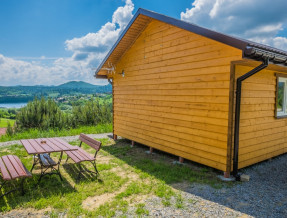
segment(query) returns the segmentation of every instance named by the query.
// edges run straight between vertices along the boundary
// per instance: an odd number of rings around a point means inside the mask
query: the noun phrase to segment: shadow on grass
[[[75,192],[75,190],[63,176],[63,181],[61,181],[58,175],[50,175],[43,176],[39,184],[38,180],[40,176],[39,174],[35,174],[32,178],[26,178],[24,182],[24,188],[25,194],[21,196],[21,191],[19,190],[6,195],[0,199],[0,210],[1,212],[5,211],[10,208],[15,208],[24,204],[32,205],[37,202],[36,208],[44,208],[50,205],[41,205],[40,198],[50,198],[68,193]],[[19,187],[19,181],[10,181],[1,190],[2,194],[16,187]]]
[[[73,163],[66,163],[62,165],[65,170],[70,176],[75,183],[84,182],[89,182],[96,181],[100,183],[104,182],[102,180],[98,178],[99,176],[92,173],[87,172],[87,170],[91,170],[87,168],[85,164],[82,164],[81,166],[84,171],[85,172],[81,172],[79,180],[78,178],[78,174],[79,176],[80,169],[78,165]]]
[[[177,189],[185,191],[205,199],[246,214],[258,217],[287,217],[286,184],[287,170],[282,171],[286,166],[287,154],[274,158],[273,163],[266,161],[247,168],[244,170],[248,174],[252,174],[252,180],[244,183],[238,182],[229,183],[223,182],[217,178],[219,171],[213,169],[187,160],[184,165],[173,164],[172,162],[177,160],[177,157],[156,150],[154,154],[146,154],[148,147],[138,144],[132,148],[130,147],[131,143],[129,140],[118,140],[115,145],[103,146],[104,151],[118,158],[119,163],[124,163],[134,167],[137,172],[142,176],[152,176],[172,186]],[[199,185],[192,184],[197,182]],[[273,175],[268,177],[267,175]]]
[[[188,161],[185,161],[185,164],[174,164],[178,157],[163,152],[157,151],[153,154],[147,154],[145,151],[149,150],[147,147],[140,144],[136,144],[136,146],[132,148],[130,146],[131,142],[127,140],[122,139],[117,141],[116,144],[108,146],[103,146],[102,149],[112,155],[116,157],[121,161],[131,166],[143,177],[148,176],[152,176],[168,184],[172,185],[176,183],[186,182],[195,182],[200,183],[207,184],[215,188],[220,188],[225,184],[217,178],[218,171],[208,167]]]

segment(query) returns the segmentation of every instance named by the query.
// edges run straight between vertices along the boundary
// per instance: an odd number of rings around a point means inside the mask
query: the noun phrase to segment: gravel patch
[[[106,138],[111,136],[113,134],[111,133],[104,133],[100,134],[85,134],[92,138]],[[5,146],[7,146],[17,144],[21,144],[20,140],[16,140],[14,141],[0,142],[0,147]],[[65,140],[68,142],[74,141],[78,139],[79,137],[79,135],[75,135],[77,136],[73,136],[57,137]]]
[[[250,182],[237,182],[233,187],[229,188],[215,189],[209,186],[205,185],[193,184],[186,190],[187,192],[237,211],[256,217],[287,217],[287,154],[286,154],[241,170],[241,172],[250,176]]]
[[[163,203],[164,200],[158,197],[153,197],[148,199],[143,202],[145,204],[144,209],[149,212],[141,214],[142,216],[155,217],[183,217],[187,218],[192,217],[217,217],[215,218],[222,217],[251,217],[247,215],[238,211],[233,210],[220,204],[209,201],[195,195],[185,192],[180,192],[183,200],[180,205],[177,205],[177,197],[171,197],[170,201],[169,199],[170,205],[166,207]],[[127,212],[128,213],[123,214],[122,212],[117,212],[116,217],[119,217],[124,215],[128,217],[135,217],[139,214],[136,213],[137,207],[130,207]]]

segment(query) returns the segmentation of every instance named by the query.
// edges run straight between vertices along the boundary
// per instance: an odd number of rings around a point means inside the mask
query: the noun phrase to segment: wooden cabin
[[[156,149],[215,168],[224,172],[226,177],[233,171],[270,158],[285,153],[287,149],[287,117],[287,82],[287,52],[260,44],[219,33],[196,25],[143,9],[139,9],[96,71],[95,78],[108,79],[113,85],[113,136],[120,136]],[[239,79],[243,79],[241,92],[236,93]]]

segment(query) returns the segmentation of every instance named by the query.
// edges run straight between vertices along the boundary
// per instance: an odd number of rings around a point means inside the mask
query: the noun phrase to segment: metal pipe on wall
[[[242,86],[242,82],[246,79],[250,77],[260,71],[267,67],[269,63],[269,58],[263,58],[263,63],[250,71],[247,73],[238,78],[237,79],[236,84],[237,82],[236,91],[236,96],[235,115],[235,119],[234,138],[234,147],[233,166],[233,175],[236,179],[238,181],[240,180],[240,176],[238,173],[238,158],[239,142],[239,138],[240,118],[241,98]]]

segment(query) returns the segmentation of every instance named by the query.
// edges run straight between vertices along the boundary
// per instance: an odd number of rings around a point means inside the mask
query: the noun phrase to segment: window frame
[[[279,119],[283,118],[287,118],[287,78],[287,74],[277,73],[275,73],[276,77],[276,88],[275,105],[275,118]],[[283,112],[280,112],[278,115],[277,109],[277,105],[279,89],[279,85],[280,79],[284,81],[285,83],[284,88],[284,92],[283,90],[284,95],[283,97],[284,99],[282,108]],[[284,112],[284,108],[285,110],[286,112]]]

